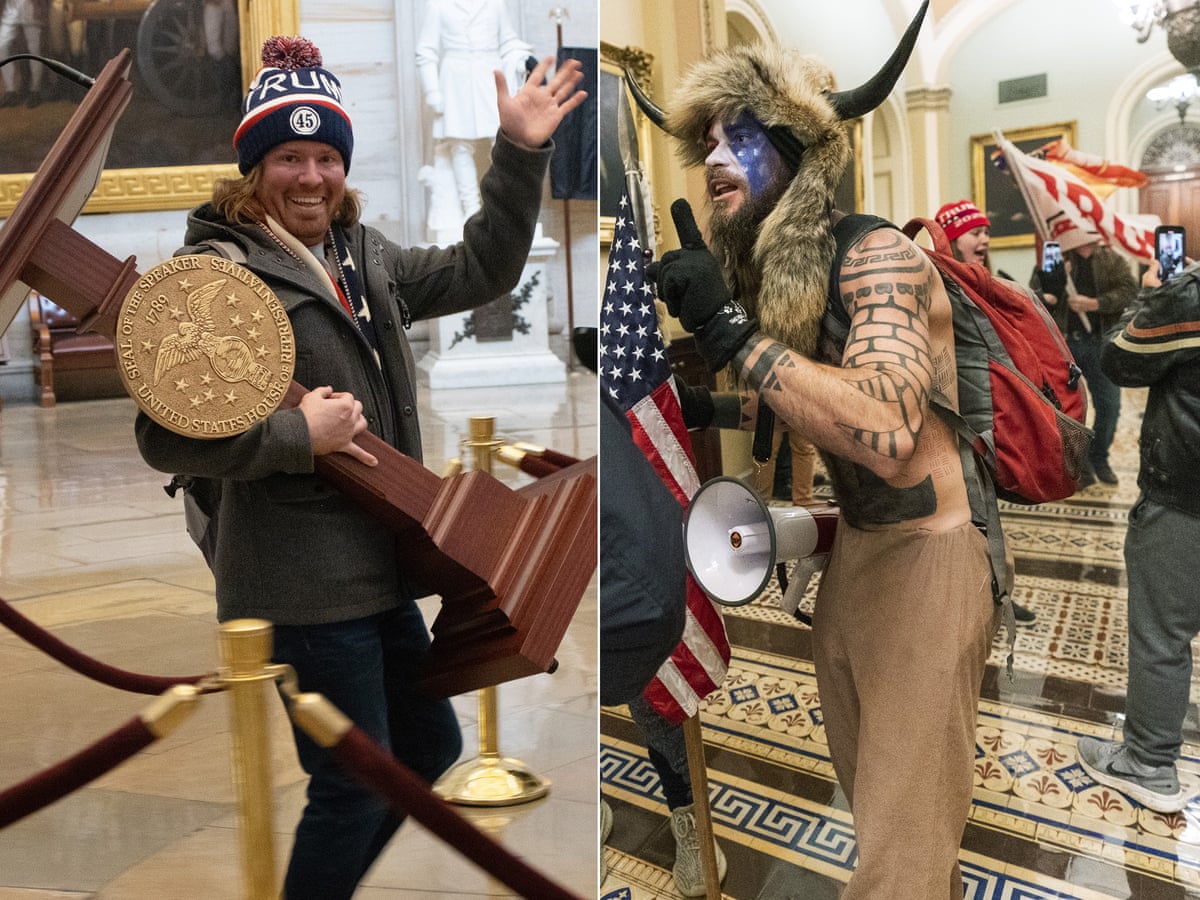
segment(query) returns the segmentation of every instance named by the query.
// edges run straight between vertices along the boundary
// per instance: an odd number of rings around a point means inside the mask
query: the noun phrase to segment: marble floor
[[[1018,628],[1014,683],[1003,674],[1007,637],[998,635],[984,681],[978,721],[974,800],[960,855],[969,900],[1076,898],[1080,900],[1200,898],[1200,797],[1181,814],[1162,816],[1094,783],[1079,767],[1075,746],[1079,735],[1119,736],[1126,678],[1126,621],[1123,541],[1128,509],[1136,497],[1137,437],[1145,391],[1126,390],[1112,462],[1121,482],[1115,487],[1097,483],[1064,502],[1029,508],[1005,506],[1002,513],[1016,560],[1016,600],[1037,612],[1036,621]],[[854,864],[853,824],[829,762],[820,716],[808,628],[778,608],[779,590],[773,583],[757,601],[725,612],[733,652],[730,677],[701,710],[714,826],[729,865],[722,893],[731,900],[836,899]],[[676,897],[671,880],[674,843],[657,777],[625,707],[601,709],[601,790],[613,809],[613,828],[604,853],[609,870],[600,894],[606,900],[641,900]],[[1200,791],[1200,727],[1194,706],[1185,724],[1181,780]],[[1193,683],[1193,701],[1200,700],[1199,678]]]
[[[133,403],[125,398],[59,404],[51,410],[8,402],[0,414],[0,598],[69,644],[112,665],[142,673],[181,676],[212,671],[218,664],[212,578],[184,530],[181,503],[163,493],[164,476],[142,464],[132,441]],[[160,900],[164,897],[210,900],[242,897],[237,814],[230,765],[229,705],[225,695],[208,695],[184,726],[93,783],[0,832],[0,900]],[[597,864],[597,599],[594,576],[557,654],[559,670],[498,686],[497,750],[551,783],[546,798],[507,807],[455,807],[508,849],[581,897],[595,896]],[[0,791],[92,744],[145,708],[152,699],[107,688],[70,671],[0,627]],[[438,473],[447,459],[462,456],[470,416],[492,416],[500,439],[529,441],[584,459],[597,450],[596,377],[578,368],[557,385],[421,392],[425,464]],[[407,824],[367,875],[355,897],[366,899],[510,897],[513,893],[415,823]],[[274,787],[275,853],[281,871],[303,803],[305,776],[298,766],[281,702],[268,696]],[[465,759],[480,751],[478,693],[453,699],[464,730]],[[493,474],[516,488],[530,477],[498,462]],[[436,599],[421,602],[428,619],[436,612]]]

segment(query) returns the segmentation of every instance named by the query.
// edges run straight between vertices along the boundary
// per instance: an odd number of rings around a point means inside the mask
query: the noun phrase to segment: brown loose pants
[[[814,657],[822,711],[832,762],[854,817],[858,861],[841,900],[961,900],[964,891],[957,854],[971,803],[978,696],[990,644],[998,619],[992,595],[986,538],[970,523],[944,533],[920,529],[863,531],[842,523],[819,590],[814,617]]]

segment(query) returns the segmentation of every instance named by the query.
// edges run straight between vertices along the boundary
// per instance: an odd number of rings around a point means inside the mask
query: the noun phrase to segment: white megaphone
[[[745,605],[763,592],[778,562],[829,553],[832,546],[840,512],[834,505],[770,507],[745,483],[735,478],[720,476],[707,481],[693,496],[683,521],[686,565],[703,591],[717,603],[729,606]]]

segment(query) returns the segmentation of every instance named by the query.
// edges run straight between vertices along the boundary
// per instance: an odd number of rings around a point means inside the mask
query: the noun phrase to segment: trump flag
[[[1011,174],[1019,188],[1042,239],[1058,241],[1066,251],[1100,239],[1117,249],[1143,260],[1154,260],[1154,229],[1159,223],[1157,216],[1119,215],[1105,205],[1088,186],[1064,168],[1049,162],[1024,154],[997,131],[995,135],[1001,156],[996,162]]]

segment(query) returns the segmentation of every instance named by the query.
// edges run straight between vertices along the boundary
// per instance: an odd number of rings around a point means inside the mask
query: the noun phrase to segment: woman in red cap
[[[943,205],[936,213],[935,219],[945,232],[957,259],[970,263],[978,263],[990,269],[988,254],[990,238],[990,220],[974,204],[967,200],[960,200]]]

